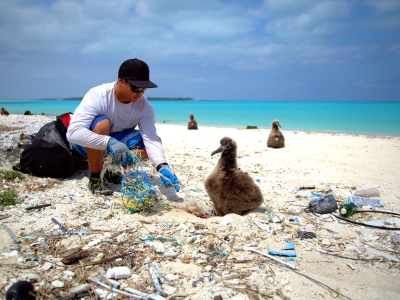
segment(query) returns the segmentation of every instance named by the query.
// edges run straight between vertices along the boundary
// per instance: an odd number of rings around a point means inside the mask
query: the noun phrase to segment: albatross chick
[[[283,135],[279,129],[280,125],[279,120],[274,120],[272,123],[272,127],[267,142],[267,147],[274,148],[284,148],[285,146],[285,139]]]
[[[8,116],[9,114],[9,113],[3,106],[1,109],[1,115],[5,115]]]
[[[211,154],[211,156],[221,152],[221,156],[215,168],[208,176],[205,181],[205,187],[206,191],[214,205],[215,210],[219,216],[223,216],[227,214],[233,213],[241,215],[246,212],[259,207],[263,202],[263,197],[260,188],[248,174],[240,170],[237,166],[237,146],[235,141],[228,137],[223,137],[220,142],[221,146]]]
[[[198,127],[197,122],[194,118],[194,114],[192,112],[190,115],[190,118],[188,122],[188,129],[191,130],[198,130]]]

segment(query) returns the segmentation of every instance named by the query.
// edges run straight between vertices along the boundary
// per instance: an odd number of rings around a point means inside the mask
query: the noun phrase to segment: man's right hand
[[[108,142],[107,147],[108,152],[111,153],[111,154],[116,162],[117,165],[121,163],[125,167],[135,161],[135,158],[126,145],[111,137]]]

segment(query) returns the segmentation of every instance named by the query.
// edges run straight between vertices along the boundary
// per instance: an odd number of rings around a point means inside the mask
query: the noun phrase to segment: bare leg
[[[89,164],[90,170],[93,173],[97,173],[101,172],[102,169],[104,156],[106,155],[106,151],[89,148],[86,148],[87,155]],[[96,133],[101,135],[105,135],[109,136],[110,134],[110,128],[111,124],[109,120],[105,119],[96,124],[96,125],[92,131]]]
[[[132,149],[131,152],[137,157],[141,159],[149,158],[148,157],[146,150],[147,149]]]

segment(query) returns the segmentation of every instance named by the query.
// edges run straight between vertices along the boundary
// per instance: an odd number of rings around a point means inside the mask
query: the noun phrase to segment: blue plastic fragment
[[[295,250],[295,248],[294,243],[290,242],[286,243],[284,243],[285,247],[283,248],[286,250]]]
[[[283,251],[281,251],[271,250],[268,246],[268,253],[272,255],[276,255],[288,257],[294,257],[296,256],[296,252],[294,244],[291,242],[287,242],[289,243],[283,243],[284,245]]]

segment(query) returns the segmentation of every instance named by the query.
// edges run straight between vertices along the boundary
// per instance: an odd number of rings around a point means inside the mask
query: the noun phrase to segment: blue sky
[[[400,0],[252,0],[53,0],[1,0],[0,5],[0,99],[83,96],[91,87],[116,80],[119,66],[125,59],[137,57],[148,63],[151,71],[150,77],[160,88],[148,90],[145,95],[157,97],[192,97],[199,100],[360,101],[400,101]]]

